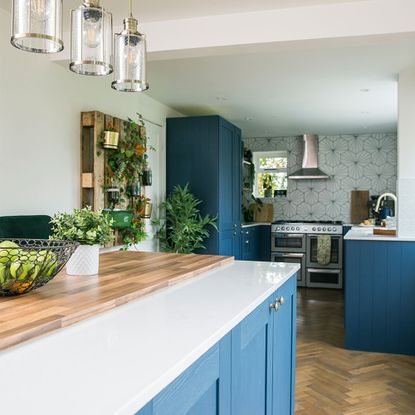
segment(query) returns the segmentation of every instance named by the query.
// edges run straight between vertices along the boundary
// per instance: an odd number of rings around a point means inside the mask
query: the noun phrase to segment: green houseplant
[[[267,173],[264,173],[262,177],[262,184],[264,192],[264,197],[272,197],[273,186],[272,185],[272,178],[271,174]]]
[[[216,218],[209,215],[201,216],[198,206],[203,202],[199,200],[189,191],[188,186],[182,187],[178,185],[174,187],[173,191],[162,205],[165,210],[165,223],[162,225],[157,234],[163,251],[179,253],[190,253],[197,249],[202,249],[206,247],[203,244],[204,240],[209,237],[210,233],[207,227],[210,226],[217,230]],[[156,223],[161,224],[157,220]]]
[[[94,275],[98,273],[99,265],[99,247],[113,240],[112,219],[105,213],[101,211],[96,212],[92,211],[91,207],[86,207],[82,209],[74,209],[73,213],[59,213],[54,216],[51,221],[52,229],[52,239],[69,240],[78,241],[80,245],[67,263],[66,267],[68,275]]]

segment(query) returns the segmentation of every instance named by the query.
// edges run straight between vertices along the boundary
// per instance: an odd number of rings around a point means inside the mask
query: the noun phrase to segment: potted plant
[[[127,250],[131,246],[136,244],[146,239],[147,235],[145,228],[145,224],[143,220],[138,216],[134,216],[130,226],[120,230],[120,234],[122,242],[124,245],[122,250]]]
[[[165,221],[157,233],[162,249],[167,252],[184,253],[190,253],[196,250],[206,248],[203,244],[204,240],[209,237],[210,233],[207,227],[210,226],[217,230],[216,219],[209,215],[201,216],[198,207],[202,202],[195,197],[189,190],[187,185],[184,187],[178,186],[174,187],[173,191],[163,204],[162,206],[165,210]],[[160,221],[153,222],[160,225]]]
[[[151,217],[152,209],[152,204],[150,199],[145,197],[146,196],[141,196],[135,201],[135,205],[134,207],[139,217],[144,218],[149,218]]]
[[[103,148],[110,149],[117,149],[118,147],[119,137],[119,133],[113,128],[112,124],[110,124],[107,129],[104,130],[101,137],[101,144]]]
[[[92,211],[91,207],[87,207],[82,209],[74,209],[73,213],[59,213],[54,216],[51,221],[52,229],[52,239],[67,240],[78,241],[80,245],[67,263],[66,270],[69,275],[94,275],[98,274],[99,266],[99,247],[113,240],[112,219],[104,212],[100,211],[96,212]]]
[[[264,197],[271,197],[273,196],[272,191],[273,190],[272,185],[272,178],[270,174],[268,173],[264,173],[262,177],[262,184],[264,192]]]

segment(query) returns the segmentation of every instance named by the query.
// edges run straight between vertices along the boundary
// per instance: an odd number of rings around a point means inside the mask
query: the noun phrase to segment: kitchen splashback
[[[397,134],[374,133],[361,135],[343,135],[319,136],[319,167],[332,177],[328,180],[305,180],[299,181],[289,180],[287,197],[270,198],[264,200],[274,204],[274,220],[340,220],[346,223],[350,223],[351,190],[369,190],[372,196],[386,192],[396,193],[397,167]],[[244,138],[244,145],[252,151],[288,151],[288,170],[289,174],[301,168],[303,147],[301,137],[276,137],[272,138]]]

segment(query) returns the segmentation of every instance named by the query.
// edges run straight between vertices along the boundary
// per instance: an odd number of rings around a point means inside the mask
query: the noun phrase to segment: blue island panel
[[[362,241],[346,240],[345,295],[345,319],[346,347],[350,349],[378,352],[385,352],[415,355],[415,242],[381,241]]]

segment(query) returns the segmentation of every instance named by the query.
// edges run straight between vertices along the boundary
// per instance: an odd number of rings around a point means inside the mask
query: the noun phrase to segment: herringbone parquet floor
[[[334,290],[306,289],[299,289],[297,300],[297,375],[296,398],[296,415],[415,415],[415,357],[385,354],[348,351],[343,348],[344,337],[343,326],[343,292]]]

